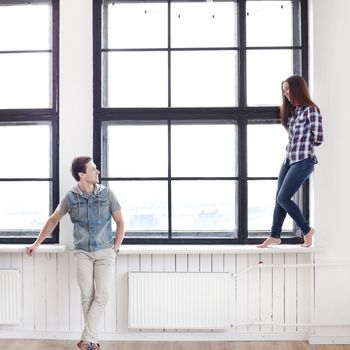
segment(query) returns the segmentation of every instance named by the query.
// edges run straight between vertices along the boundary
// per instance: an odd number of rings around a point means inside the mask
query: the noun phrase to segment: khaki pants
[[[98,343],[98,332],[100,321],[103,315],[106,304],[110,294],[115,267],[115,262],[116,252],[111,248],[93,252],[89,252],[81,250],[76,250],[75,255],[77,258],[77,279],[81,292],[81,300],[84,317],[85,327],[83,331],[81,340],[87,342]]]

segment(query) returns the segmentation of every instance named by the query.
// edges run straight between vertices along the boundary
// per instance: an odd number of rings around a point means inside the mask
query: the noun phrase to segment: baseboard
[[[258,333],[243,333],[221,332],[178,332],[174,331],[170,332],[148,332],[132,331],[124,333],[101,333],[99,338],[103,341],[219,341],[304,341],[308,339],[308,333],[268,333],[264,334]],[[62,340],[79,340],[81,333],[79,332],[53,332],[13,331],[0,330],[0,338],[5,339],[39,339]]]
[[[350,336],[322,336],[310,335],[309,338],[309,344],[350,344]]]

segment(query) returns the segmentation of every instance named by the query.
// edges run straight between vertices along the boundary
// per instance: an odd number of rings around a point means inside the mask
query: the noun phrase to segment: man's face
[[[80,173],[81,175],[81,181],[82,179],[87,183],[95,184],[99,182],[99,176],[100,172],[93,161],[90,161],[90,162],[86,164],[86,172],[84,173]]]

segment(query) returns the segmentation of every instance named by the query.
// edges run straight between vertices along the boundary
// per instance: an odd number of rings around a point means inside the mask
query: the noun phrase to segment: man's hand
[[[34,244],[31,245],[26,247],[26,251],[27,255],[32,256],[33,256],[37,249],[37,246]]]

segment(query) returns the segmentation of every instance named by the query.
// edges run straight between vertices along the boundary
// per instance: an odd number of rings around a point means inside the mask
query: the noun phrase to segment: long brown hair
[[[297,75],[292,75],[282,82],[281,86],[282,92],[282,104],[280,108],[280,114],[281,122],[284,127],[287,127],[288,119],[291,114],[292,110],[296,106],[311,106],[316,107],[319,112],[319,109],[315,103],[311,100],[308,87],[306,81],[301,76]],[[289,97],[291,102],[284,96],[283,87],[283,83],[287,82],[289,86]]]

